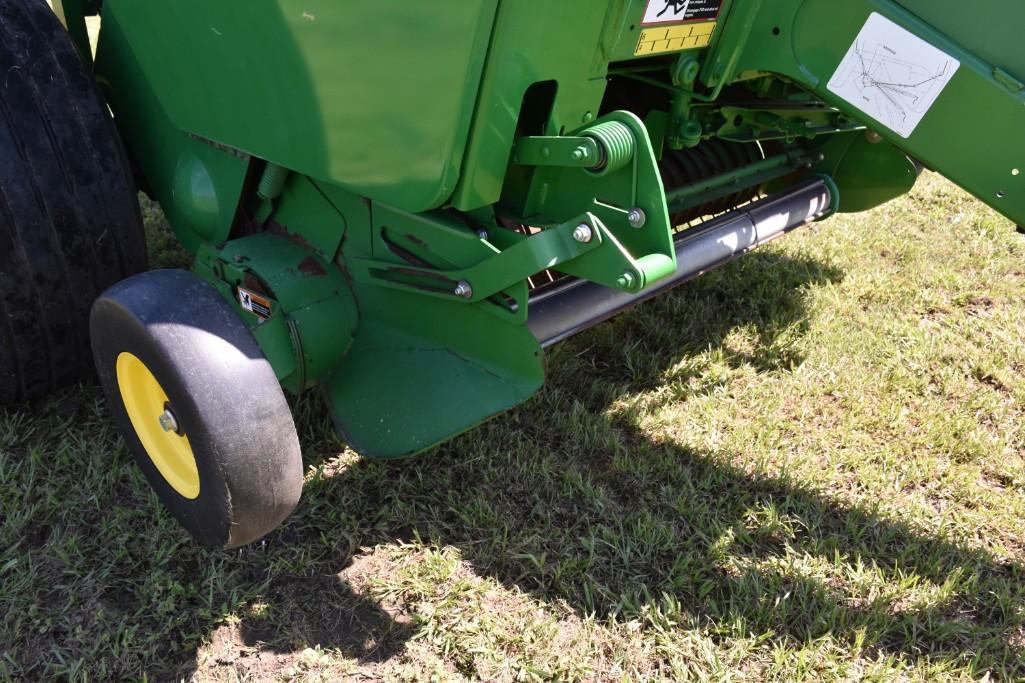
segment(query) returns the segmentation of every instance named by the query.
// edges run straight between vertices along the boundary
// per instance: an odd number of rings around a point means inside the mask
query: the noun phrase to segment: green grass
[[[305,496],[289,522],[258,545],[231,554],[197,549],[161,509],[113,429],[96,386],[75,388],[25,410],[0,414],[0,678],[279,680],[392,680],[690,680],[1025,679],[1025,465],[1021,417],[1025,400],[1025,244],[1008,223],[935,176],[927,176],[911,196],[871,213],[831,219],[671,293],[553,350],[549,385],[528,404],[420,458],[394,465],[360,460],[338,443],[314,396],[294,405],[309,472]],[[181,262],[155,212],[149,216],[151,245],[162,264]]]

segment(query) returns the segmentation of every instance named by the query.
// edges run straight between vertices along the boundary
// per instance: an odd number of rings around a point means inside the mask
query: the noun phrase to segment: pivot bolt
[[[593,238],[593,230],[588,224],[579,224],[572,234],[574,240],[581,243],[589,243]]]
[[[883,138],[877,131],[868,130],[865,134],[867,141],[871,144],[877,144],[883,141]]]
[[[628,221],[631,227],[638,229],[642,228],[646,223],[646,214],[641,208],[632,208],[628,214]]]
[[[583,145],[576,148],[572,153],[572,159],[575,161],[590,161],[591,157],[591,153],[590,149],[586,146]]]
[[[466,281],[460,281],[454,290],[455,295],[462,298],[469,299],[473,297],[473,290],[471,284]]]
[[[179,430],[179,426],[176,417],[168,407],[158,418],[158,421],[161,427],[165,432],[172,433],[172,432],[177,433]]]

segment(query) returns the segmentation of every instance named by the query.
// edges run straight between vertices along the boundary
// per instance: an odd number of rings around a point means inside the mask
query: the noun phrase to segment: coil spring
[[[259,183],[257,192],[259,196],[264,199],[277,199],[281,194],[283,190],[289,174],[289,170],[285,168],[272,163],[268,163]]]
[[[762,149],[755,143],[740,143],[711,138],[693,148],[676,151],[666,148],[660,165],[661,176],[667,193],[711,177],[747,166],[765,158]],[[760,192],[757,187],[740,189],[729,196],[686,209],[670,216],[672,224],[676,226],[683,225],[703,216],[718,214],[756,198]]]
[[[602,152],[602,159],[592,171],[599,175],[603,175],[617,171],[623,168],[632,161],[635,151],[636,142],[633,134],[629,127],[619,121],[608,121],[596,125],[586,130],[583,134],[596,140]]]

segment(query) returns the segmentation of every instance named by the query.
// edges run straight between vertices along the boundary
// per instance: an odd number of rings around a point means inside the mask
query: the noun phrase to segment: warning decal
[[[238,288],[238,299],[240,304],[243,309],[257,316],[262,319],[267,319],[271,317],[272,313],[272,305],[270,300],[253,292],[242,288]]]
[[[707,47],[710,43],[716,25],[714,21],[698,24],[687,24],[674,26],[646,28],[642,30],[634,56],[644,56]]]
[[[881,15],[873,12],[828,84],[830,91],[904,138],[909,138],[959,69],[961,62]]]
[[[689,22],[714,21],[718,16],[723,0],[649,0],[642,23],[643,26]]]

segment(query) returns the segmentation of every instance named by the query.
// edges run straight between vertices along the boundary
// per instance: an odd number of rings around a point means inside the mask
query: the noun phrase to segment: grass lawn
[[[1022,427],[1025,392],[1025,242],[1009,223],[936,176],[925,176],[912,195],[868,214],[838,217],[808,229],[551,350],[549,385],[529,403],[424,456],[393,465],[360,460],[338,442],[315,396],[294,403],[309,476],[304,498],[290,521],[260,544],[231,554],[197,549],[162,509],[116,435],[96,385],[81,386],[27,409],[0,413],[0,679],[299,680],[618,680],[669,679],[791,680],[1025,678],[1025,456]],[[152,252],[162,266],[179,260],[157,213],[148,216]]]

